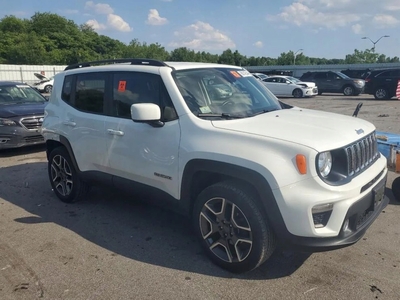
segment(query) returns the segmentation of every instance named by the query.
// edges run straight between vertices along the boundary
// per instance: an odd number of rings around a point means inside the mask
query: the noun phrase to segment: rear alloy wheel
[[[374,94],[375,99],[379,100],[383,100],[391,98],[389,96],[388,90],[387,89],[382,87],[383,88],[377,88]]]
[[[239,273],[249,271],[257,267],[270,257],[274,250],[276,242],[274,234],[268,225],[265,217],[257,203],[251,191],[246,187],[234,182],[222,182],[211,186],[202,191],[198,197],[195,204],[193,217],[194,227],[202,245],[210,259],[217,265],[231,272]]]
[[[345,86],[343,90],[343,94],[346,96],[353,96],[355,93],[354,87],[350,86]]]
[[[303,93],[301,89],[295,89],[292,94],[295,98],[301,98],[303,97]]]
[[[89,188],[88,184],[80,179],[77,172],[74,168],[70,157],[67,151],[64,147],[58,147],[51,152],[49,158],[48,169],[48,173],[51,185],[54,192],[59,199],[64,202],[69,203],[76,202],[84,198],[88,192]]]

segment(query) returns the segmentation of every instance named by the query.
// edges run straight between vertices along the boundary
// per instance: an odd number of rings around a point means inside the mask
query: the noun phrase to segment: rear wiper
[[[215,118],[232,119],[236,119],[243,118],[246,116],[240,115],[232,115],[228,113],[220,113],[222,114],[214,113],[198,113],[197,116],[199,117],[203,117],[207,118],[208,117]]]

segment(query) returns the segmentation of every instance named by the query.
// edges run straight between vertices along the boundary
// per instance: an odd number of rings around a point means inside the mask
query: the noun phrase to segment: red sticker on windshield
[[[230,72],[234,77],[239,78],[242,76],[237,72],[235,71],[230,71]]]
[[[118,91],[120,92],[124,92],[126,88],[126,81],[119,81],[118,87]]]

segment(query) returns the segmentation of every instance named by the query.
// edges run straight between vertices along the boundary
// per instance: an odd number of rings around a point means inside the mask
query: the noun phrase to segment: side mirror
[[[147,123],[152,126],[155,127],[163,127],[165,123],[161,121],[161,111],[159,106],[155,104],[151,103],[139,103],[137,104],[132,104],[131,107],[131,117],[134,122],[143,123]]]

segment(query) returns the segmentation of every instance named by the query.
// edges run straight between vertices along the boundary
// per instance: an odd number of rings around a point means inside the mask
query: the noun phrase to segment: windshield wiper
[[[214,113],[198,113],[197,115],[198,117],[202,117],[207,118],[207,117],[214,118],[233,119],[238,119],[243,118],[246,116],[240,115],[232,115],[228,113],[220,113],[222,114]]]
[[[277,109],[273,109],[267,110],[268,109],[264,109],[251,115],[251,117],[262,114],[274,111],[278,110]]]

